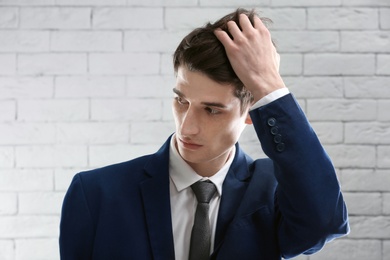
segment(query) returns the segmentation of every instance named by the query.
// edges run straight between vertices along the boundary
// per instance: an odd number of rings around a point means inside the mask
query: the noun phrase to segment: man
[[[325,243],[348,232],[347,212],[332,164],[300,108],[286,87],[279,73],[279,57],[272,42],[270,34],[260,18],[252,12],[239,9],[214,23],[195,30],[185,37],[174,54],[174,64],[177,80],[174,90],[173,111],[176,127],[176,131],[156,153],[104,168],[77,174],[74,178],[64,200],[61,223],[60,248],[62,259],[223,259],[262,259],[269,260],[293,257],[300,254],[311,254],[321,249]],[[237,141],[246,124],[253,123],[262,148],[269,158],[252,161],[240,148]],[[210,201],[201,201],[196,188],[198,184],[210,187]]]

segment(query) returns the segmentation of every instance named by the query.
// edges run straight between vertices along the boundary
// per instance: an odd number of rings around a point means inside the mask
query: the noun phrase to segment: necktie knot
[[[191,187],[197,199],[198,203],[209,203],[216,191],[216,187],[215,186],[212,182],[208,181],[199,181],[191,185]]]

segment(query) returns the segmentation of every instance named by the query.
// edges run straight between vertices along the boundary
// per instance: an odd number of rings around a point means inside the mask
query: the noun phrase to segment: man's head
[[[224,47],[214,34],[215,29],[222,29],[230,35],[228,29],[227,24],[229,21],[233,21],[239,24],[239,14],[246,14],[252,23],[253,25],[253,18],[256,14],[253,10],[249,11],[244,9],[237,9],[236,11],[225,16],[214,23],[208,23],[204,26],[194,30],[183,39],[175,51],[173,59],[175,73],[177,73],[179,67],[184,66],[190,71],[202,73],[211,79],[221,84],[231,85],[235,87],[234,95],[240,99],[242,113],[251,103],[253,98],[250,92],[246,90],[243,84],[234,71],[227,57]],[[266,18],[261,18],[263,22],[269,22],[270,20]]]

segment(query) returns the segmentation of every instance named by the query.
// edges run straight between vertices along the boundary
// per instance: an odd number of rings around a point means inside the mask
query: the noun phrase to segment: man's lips
[[[180,142],[185,148],[192,149],[197,149],[201,147],[203,146],[192,142],[181,140],[183,139],[178,138]]]

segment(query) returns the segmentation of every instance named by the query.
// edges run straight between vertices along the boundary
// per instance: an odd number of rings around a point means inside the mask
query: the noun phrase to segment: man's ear
[[[250,116],[249,112],[247,112],[247,116],[245,120],[245,123],[249,125],[253,124],[253,123]]]

